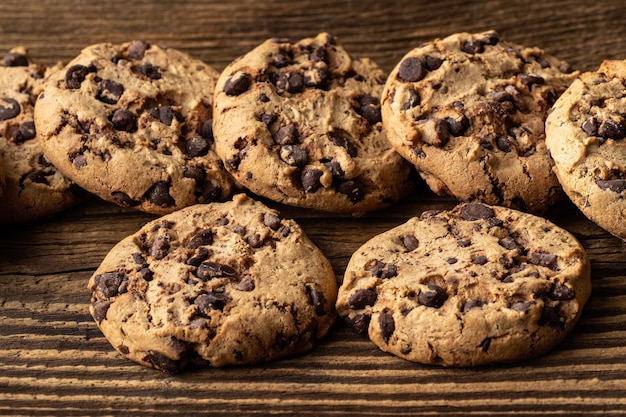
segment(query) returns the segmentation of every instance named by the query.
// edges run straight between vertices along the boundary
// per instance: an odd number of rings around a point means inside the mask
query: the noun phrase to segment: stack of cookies
[[[571,234],[539,216],[568,194],[579,206],[602,203],[626,190],[619,161],[607,159],[626,134],[625,110],[619,111],[619,65],[607,65],[601,85],[541,50],[504,42],[492,31],[475,34],[462,33],[428,42],[405,54],[388,76],[370,59],[351,56],[335,37],[325,33],[295,42],[273,37],[235,60],[220,73],[185,53],[141,41],[88,46],[69,64],[46,72],[29,64],[23,51],[10,53],[4,61],[19,63],[21,73],[0,76],[6,83],[19,75],[28,79],[13,97],[6,92],[0,115],[12,123],[2,131],[0,146],[6,173],[5,198],[10,195],[13,181],[20,187],[45,179],[49,186],[64,178],[69,190],[84,190],[112,203],[160,216],[114,247],[90,279],[91,312],[100,329],[118,351],[133,361],[173,373],[192,363],[216,366],[262,362],[309,350],[326,335],[337,314],[358,333],[366,334],[383,350],[412,361],[449,366],[468,366],[517,361],[540,355],[559,344],[577,322],[591,291],[589,261],[584,249]],[[428,212],[370,240],[355,252],[339,284],[327,259],[295,222],[257,201],[256,197],[313,210],[358,215],[390,206],[413,192],[417,173],[436,194],[455,196],[461,203],[450,211]],[[12,161],[11,149],[35,139],[40,168],[12,181]],[[572,118],[573,100],[589,99],[588,88],[595,98]],[[581,179],[584,170],[596,185],[591,197]],[[611,222],[598,223],[619,236]],[[567,143],[579,137],[580,150]],[[0,216],[9,212],[0,204]]]

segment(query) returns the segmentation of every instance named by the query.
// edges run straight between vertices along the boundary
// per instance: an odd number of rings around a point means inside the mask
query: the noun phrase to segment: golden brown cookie
[[[411,188],[410,167],[392,148],[386,139],[381,120],[379,98],[385,78],[384,72],[370,59],[352,57],[336,38],[326,33],[295,42],[284,39],[269,39],[232,63],[221,73],[215,92],[214,132],[217,152],[238,182],[257,194],[285,204],[332,212],[359,213],[384,207],[404,197]]]
[[[228,197],[234,189],[234,182],[215,153],[212,132],[212,108],[213,92],[218,73],[208,65],[179,51],[140,41],[118,45],[103,43],[87,47],[62,70],[50,77],[39,96],[35,110],[35,121],[41,144],[47,157],[70,178],[89,191],[108,201],[156,214],[164,214],[194,204],[222,200]]]
[[[542,218],[512,209],[475,203],[463,203],[449,211],[427,212],[371,239],[354,253],[347,266],[344,280],[339,290],[337,305],[338,314],[357,332],[365,334],[381,349],[411,361],[448,366],[469,366],[518,361],[541,355],[559,344],[577,322],[591,291],[590,266],[586,252],[571,234]]]
[[[334,321],[337,284],[331,264],[294,221],[280,217],[279,213],[239,193],[229,202],[195,205],[152,221],[114,247],[90,279],[89,288],[93,292],[91,312],[99,327],[110,342],[121,354],[138,363],[170,372],[177,372],[189,363],[217,366],[257,363],[288,356],[309,350],[325,335]]]
[[[545,145],[544,124],[549,108],[577,75],[571,67],[537,48],[524,47],[501,40],[494,31],[473,34],[460,33],[426,43],[408,52],[390,73],[382,98],[382,116],[388,138],[398,152],[415,165],[432,190],[439,194],[449,194],[463,201],[476,201],[506,206],[539,214],[564,196],[559,183],[552,170],[552,163]]]

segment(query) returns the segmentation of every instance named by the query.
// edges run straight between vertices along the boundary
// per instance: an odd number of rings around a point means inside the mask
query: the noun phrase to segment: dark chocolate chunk
[[[136,200],[134,200],[127,194],[121,191],[116,191],[111,193],[111,195],[114,200],[119,206],[124,207],[134,207],[140,204],[140,201]]]
[[[340,163],[336,161],[326,161],[328,162],[324,162],[324,166],[328,169],[333,177],[339,179],[344,179],[343,178],[345,174],[344,170],[342,169]]]
[[[20,125],[18,129],[13,132],[12,136],[16,143],[22,143],[29,140],[34,139],[36,135],[35,125],[33,121],[26,121]]]
[[[15,67],[28,66],[29,64],[28,58],[24,55],[20,53],[14,52],[9,52],[3,57],[2,61],[2,65],[6,67]]]
[[[506,136],[502,135],[497,137],[496,138],[495,142],[498,149],[504,152],[509,152],[513,149],[513,144],[510,139]]]
[[[582,130],[590,136],[596,136],[598,133],[598,125],[599,125],[598,121],[595,117],[591,117],[591,118],[586,119],[581,126]]]
[[[246,73],[237,73],[226,80],[223,91],[230,96],[238,96],[247,91],[251,84],[252,80],[250,75]]]
[[[471,244],[472,244],[470,240],[462,239],[457,240],[457,242],[458,246],[463,248],[471,246]]]
[[[280,159],[286,163],[292,166],[302,167],[306,165],[308,161],[308,153],[303,149],[297,145],[290,145],[288,144],[281,147],[280,152]]]
[[[162,76],[159,67],[152,64],[148,62],[146,62],[140,66],[140,70],[143,75],[152,80],[157,80],[161,78]]]
[[[347,325],[354,331],[358,334],[363,335],[367,333],[371,319],[371,315],[361,314],[357,314],[351,319],[347,317],[345,319]]]
[[[268,126],[272,124],[273,122],[277,120],[277,116],[275,114],[271,114],[263,113],[259,116],[259,120]]]
[[[96,71],[95,67],[91,66],[87,67],[87,66],[77,64],[72,66],[66,71],[65,78],[65,84],[68,89],[79,89],[82,83],[90,72],[94,72]]]
[[[201,246],[211,245],[213,242],[213,233],[211,229],[206,229],[200,231],[193,236],[188,243],[186,247],[191,249],[195,249]]]
[[[208,258],[210,254],[209,250],[205,247],[202,247],[202,246],[197,248],[195,252],[185,263],[192,266],[198,267],[203,262],[208,259]]]
[[[136,41],[130,44],[127,49],[127,53],[128,57],[132,59],[139,60],[143,59],[146,50],[150,48],[150,44],[144,41]]]
[[[512,304],[509,308],[516,311],[524,313],[528,311],[533,304],[532,302],[528,302],[520,301]]]
[[[359,100],[360,108],[358,112],[361,116],[367,120],[371,125],[381,122],[382,120],[380,108],[380,103],[378,99],[370,95],[364,95]]]
[[[263,222],[266,226],[275,231],[279,229],[281,225],[281,221],[280,217],[274,214],[270,213],[265,213],[264,215]]]
[[[545,84],[545,82],[544,78],[530,74],[518,74],[517,77],[528,89],[531,89],[533,85],[541,85]]]
[[[347,196],[350,201],[355,204],[364,199],[365,195],[365,191],[361,185],[356,181],[352,180],[348,180],[342,182],[338,184],[337,189],[338,192]]]
[[[155,205],[162,207],[169,207],[175,205],[175,200],[169,193],[170,186],[169,182],[165,181],[160,181],[156,183],[146,192],[145,197],[149,202]]]
[[[279,50],[275,55],[273,60],[272,63],[276,68],[282,68],[287,66],[291,64],[293,60],[293,54],[291,50]]]
[[[327,58],[326,48],[322,46],[317,46],[311,51],[309,55],[309,59],[314,62],[325,62]]]
[[[106,319],[106,315],[110,306],[113,303],[109,300],[100,300],[92,303],[93,315],[94,319],[99,323]]]
[[[379,324],[382,338],[387,344],[395,329],[395,323],[392,314],[386,311],[379,314]]]
[[[263,246],[264,242],[261,238],[260,234],[256,233],[251,235],[246,238],[246,242],[253,248],[259,248]]]
[[[123,108],[115,111],[111,119],[113,126],[116,130],[127,132],[133,132],[137,130],[137,117],[132,111],[128,109]]]
[[[155,107],[149,110],[149,114],[160,121],[162,123],[168,126],[170,126],[173,120],[177,119],[179,122],[183,120],[182,115],[178,114],[170,105],[164,105],[162,106]]]
[[[298,132],[295,124],[288,124],[290,125],[281,126],[276,132],[273,137],[275,142],[280,145],[295,144],[298,138]]]
[[[604,190],[608,190],[612,191],[616,193],[621,193],[626,190],[626,179],[617,178],[619,179],[610,179],[606,180],[600,179],[596,179],[596,183],[600,188]]]
[[[441,287],[435,284],[428,284],[428,291],[421,291],[418,295],[418,302],[423,305],[429,307],[436,308],[440,308],[448,298],[446,291]]]
[[[96,98],[101,101],[108,104],[116,104],[119,100],[124,92],[124,86],[120,83],[110,80],[106,79],[101,81],[98,92]]]
[[[413,235],[407,235],[403,237],[402,238],[402,243],[405,248],[408,252],[410,252],[418,248],[419,244],[419,242],[417,238]]]
[[[115,271],[116,272],[107,272],[100,274],[94,276],[95,289],[105,298],[108,299],[124,293],[127,291],[126,287],[128,279],[124,273]]]
[[[575,290],[568,286],[559,282],[555,282],[551,288],[549,294],[550,299],[559,301],[563,301],[570,300],[575,298]]]
[[[0,121],[11,119],[19,115],[21,111],[21,107],[19,103],[15,99],[9,98],[3,98],[0,104]]]
[[[197,307],[199,315],[206,317],[209,315],[211,310],[218,310],[222,311],[226,305],[231,299],[227,293],[217,292],[212,292],[214,291],[199,295],[194,301],[194,305]]]
[[[196,157],[203,156],[207,155],[210,149],[211,144],[203,137],[198,135],[194,135],[188,139],[185,143],[185,153],[191,157]]]
[[[148,351],[148,355],[146,359],[154,365],[154,367],[162,371],[172,374],[179,372],[186,364],[186,360],[179,359],[175,360],[168,357],[162,353],[154,351]]]
[[[447,124],[448,132],[454,136],[457,137],[463,134],[469,126],[469,120],[464,116],[458,120],[455,118],[449,117],[444,119]]]
[[[458,262],[458,259],[455,257],[448,257],[446,260],[447,263],[450,264],[454,264]]]
[[[473,309],[482,307],[485,303],[482,301],[478,299],[473,299],[465,302],[462,308],[462,312],[465,313]]]
[[[212,127],[213,119],[208,119],[208,120],[204,122],[202,126],[200,131],[200,135],[207,140],[211,142],[215,141],[214,140],[213,129]]]
[[[543,326],[547,325],[551,327],[562,327],[561,319],[559,313],[558,308],[547,304],[543,308],[541,317],[538,321],[539,325]]]
[[[488,258],[485,256],[483,254],[472,259],[471,263],[478,265],[483,265],[487,263],[488,263]]]
[[[442,64],[443,63],[443,59],[439,57],[430,56],[426,56],[425,59],[425,66],[428,71],[433,71],[439,68]]]
[[[317,169],[312,168],[308,169],[303,169],[301,176],[301,180],[302,186],[305,192],[312,193],[318,190],[322,185],[320,181],[321,176],[323,175],[323,171]]]
[[[528,262],[532,264],[541,266],[546,267],[552,270],[557,270],[558,266],[558,259],[557,255],[548,253],[537,252],[533,252],[528,255]]]
[[[235,285],[235,289],[239,290],[240,291],[249,292],[254,290],[255,288],[255,284],[253,280],[251,279],[244,279]]]
[[[197,277],[205,281],[215,278],[228,277],[232,277],[238,275],[235,269],[227,265],[211,261],[205,261],[197,268],[196,275]]]
[[[44,184],[49,185],[49,183],[47,177],[48,174],[44,172],[40,171],[33,171],[31,172],[23,175],[19,181],[20,185],[24,185],[22,184],[27,180],[31,181],[33,183]]]
[[[420,58],[414,57],[410,57],[403,60],[400,65],[398,71],[398,76],[402,81],[407,82],[416,82],[421,80],[427,75],[427,70],[423,62]]]
[[[472,39],[466,41],[461,44],[461,51],[462,51],[469,54],[473,54],[482,53],[484,50],[484,42],[477,40]]]
[[[413,89],[409,89],[408,92],[409,97],[408,98],[403,105],[403,110],[408,110],[413,108],[417,106],[421,103],[421,98],[417,91]]]
[[[335,131],[330,133],[329,132],[329,137],[333,144],[340,147],[343,147],[351,157],[357,157],[357,149],[349,137],[347,133],[343,133],[339,131]]]
[[[623,121],[617,121],[612,119],[608,119],[601,122],[598,128],[598,135],[606,139],[623,139],[626,135],[626,128],[624,125]]]
[[[506,237],[499,240],[498,244],[506,249],[511,250],[517,249],[516,248],[518,247],[517,243],[513,237],[509,236]]]
[[[487,352],[490,346],[491,342],[491,338],[485,338],[480,344],[479,346],[483,352]]]
[[[398,275],[397,266],[392,264],[383,262],[378,260],[373,260],[370,266],[370,262],[366,263],[366,268],[375,276],[382,279],[386,279],[394,277]]]
[[[348,302],[348,307],[355,310],[359,310],[364,308],[367,306],[373,306],[377,299],[377,294],[374,290],[368,289],[362,289],[357,291],[349,297]]]
[[[462,219],[468,221],[472,221],[482,219],[487,219],[495,217],[495,212],[489,207],[480,203],[468,203],[462,206],[460,215]]]
[[[138,272],[142,279],[149,282],[150,281],[152,281],[154,273],[147,267],[143,267],[145,268],[141,268]]]
[[[323,316],[326,312],[326,306],[327,302],[325,297],[322,292],[307,286],[306,289],[306,293],[310,304],[314,307],[316,315]]]
[[[150,255],[158,260],[163,259],[169,252],[170,248],[170,244],[169,239],[165,236],[158,236],[153,243],[151,247]]]
[[[300,93],[304,86],[304,80],[302,75],[298,73],[292,72],[286,72],[279,75],[276,81],[276,85],[277,89],[293,94]]]

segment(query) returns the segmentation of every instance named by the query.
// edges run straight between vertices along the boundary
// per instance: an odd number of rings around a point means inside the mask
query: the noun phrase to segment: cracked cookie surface
[[[515,362],[543,354],[561,342],[578,320],[591,291],[589,259],[583,248],[570,233],[539,217],[512,209],[476,203],[463,203],[449,211],[427,212],[371,239],[355,252],[348,263],[337,301],[337,312],[357,333],[366,334],[382,350],[415,362],[448,366],[473,366],[504,362]]]
[[[242,185],[257,194],[285,204],[332,212],[359,213],[385,207],[405,196],[411,188],[410,165],[393,150],[384,134],[380,112],[380,96],[385,78],[384,72],[370,59],[352,57],[336,38],[326,33],[295,42],[284,39],[270,39],[231,63],[221,74],[215,90],[214,130],[217,150],[226,167]]]
[[[624,224],[626,180],[626,61],[608,60],[603,62],[597,71],[591,71],[580,75],[557,101],[546,122],[546,143],[555,163],[555,171],[566,193],[578,208],[591,220],[615,236],[626,239],[626,224]]]
[[[134,41],[117,45],[106,43],[89,46],[46,82],[35,106],[35,121],[41,144],[47,157],[69,177],[84,188],[104,199],[122,206],[162,215],[193,204],[224,200],[234,191],[234,182],[215,153],[212,131],[212,108],[213,92],[218,73],[208,65],[180,51],[140,41]]]
[[[542,49],[519,46],[499,39],[495,31],[474,34],[460,33],[429,42],[408,52],[390,73],[381,99],[382,117],[389,140],[400,154],[412,163],[434,192],[451,195],[464,202],[475,201],[505,206],[539,214],[564,196],[559,183],[552,170],[552,163],[545,145],[544,124],[549,108],[577,75],[568,65],[547,54]]]
[[[34,63],[29,59],[26,49],[22,47],[16,47],[3,56],[0,68],[0,159],[4,165],[5,183],[4,193],[0,199],[0,224],[31,221],[51,216],[78,203],[84,199],[86,193],[60,172],[46,157],[37,139],[34,121],[34,105],[36,98],[36,89],[40,87],[45,77],[60,68],[60,64],[50,68]]]
[[[89,287],[93,294],[90,311],[102,332],[118,351],[135,362],[169,372],[177,372],[190,363],[217,366],[257,363],[288,356],[309,350],[324,336],[334,321],[337,289],[336,277],[329,262],[294,221],[280,217],[279,213],[239,193],[229,202],[195,205],[152,221],[114,247],[90,279]]]

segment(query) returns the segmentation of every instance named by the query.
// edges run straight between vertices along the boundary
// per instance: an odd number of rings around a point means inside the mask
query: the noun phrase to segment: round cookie
[[[463,367],[524,360],[545,353],[562,341],[578,320],[591,291],[590,266],[586,252],[571,234],[540,217],[512,209],[473,202],[461,204],[449,211],[429,211],[371,239],[354,253],[347,266],[344,279],[338,294],[337,311],[354,330],[368,336],[382,350],[414,362]]]
[[[626,208],[625,194],[626,188],[626,95],[624,87],[626,83],[626,61],[608,60],[603,62],[598,70],[580,75],[557,101],[546,122],[546,143],[555,163],[555,171],[566,193],[578,208],[591,220],[617,237],[626,239],[626,225],[623,218]]]
[[[141,364],[170,372],[177,372],[190,363],[218,366],[263,362],[307,351],[326,334],[334,320],[337,289],[336,279],[330,263],[293,220],[281,218],[278,213],[242,194],[237,194],[230,202],[195,205],[152,221],[114,247],[90,279],[89,286],[93,294],[90,310],[100,329],[116,349],[126,357]]]
[[[16,47],[3,57],[0,68],[0,159],[4,165],[5,184],[4,193],[0,199],[0,224],[30,221],[48,217],[72,206],[83,200],[87,194],[67,178],[45,157],[36,137],[34,121],[34,105],[36,98],[36,89],[40,87],[46,75],[59,69],[60,66],[50,68],[30,62],[25,47]]]
[[[352,57],[336,39],[325,32],[314,37],[294,42],[283,39],[269,39],[229,65],[220,75],[215,92],[214,132],[217,152],[232,175],[245,187],[257,194],[285,204],[330,212],[355,214],[382,208],[402,198],[410,191],[412,183],[409,177],[412,167],[391,148],[385,136],[381,120],[379,100],[385,78],[384,72],[370,59]]]
[[[408,52],[390,73],[381,100],[382,117],[389,140],[398,152],[412,163],[434,192],[441,195],[448,194],[464,202],[475,201],[510,207],[537,214],[545,213],[547,208],[564,197],[560,184],[552,171],[552,163],[545,145],[544,122],[550,107],[576,76],[570,67],[540,49],[523,47],[500,40],[496,32],[490,31],[476,34],[460,33],[426,43]]]
[[[35,122],[42,146],[47,157],[61,170],[78,184],[105,200],[155,214],[165,214],[193,204],[222,200],[232,194],[234,182],[215,153],[212,132],[212,108],[213,92],[218,73],[209,66],[179,51],[140,41],[134,41],[118,45],[103,43],[90,46],[47,81],[35,107]]]

